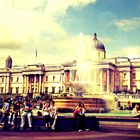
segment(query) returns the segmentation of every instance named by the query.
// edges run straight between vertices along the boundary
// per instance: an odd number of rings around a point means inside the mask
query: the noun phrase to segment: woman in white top
[[[140,120],[140,111],[137,109],[139,109],[139,105],[137,104],[136,104],[133,109],[132,112],[132,113],[134,116],[139,117],[139,122]],[[138,124],[138,129],[140,129],[140,121]]]
[[[42,109],[42,113],[45,119],[47,129],[48,128],[50,128],[50,115],[49,106],[50,106],[49,102],[47,102],[43,105]]]

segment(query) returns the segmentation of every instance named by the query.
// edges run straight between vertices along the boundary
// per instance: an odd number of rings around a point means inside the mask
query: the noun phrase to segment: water
[[[92,40],[88,42],[87,43],[83,41],[83,35],[84,34],[80,33],[80,46],[77,65],[78,81],[81,85],[82,86],[84,86],[84,89],[85,93],[95,94],[99,93],[101,89],[100,85],[101,81],[101,72],[97,64],[98,64],[97,49],[96,51],[95,46],[97,42],[93,42],[96,40]]]

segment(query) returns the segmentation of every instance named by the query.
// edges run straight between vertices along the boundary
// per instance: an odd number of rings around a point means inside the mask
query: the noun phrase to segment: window
[[[4,87],[1,87],[1,93],[5,92],[4,91]]]
[[[48,81],[48,76],[46,76],[46,81]]]
[[[19,93],[19,87],[16,87],[16,93]]]
[[[59,87],[59,93],[61,93],[61,87]]]
[[[17,77],[17,83],[19,81],[19,77]]]
[[[55,93],[55,87],[52,87],[52,93]]]
[[[124,73],[123,76],[124,79],[126,79],[126,73]]]
[[[2,77],[2,84],[4,81],[4,77]]]
[[[53,81],[55,81],[55,76],[53,76]]]
[[[48,87],[45,87],[45,93],[48,93]]]

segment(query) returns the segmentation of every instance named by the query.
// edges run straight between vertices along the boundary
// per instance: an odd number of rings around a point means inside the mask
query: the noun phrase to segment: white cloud
[[[80,46],[80,34],[79,34],[75,36],[71,36],[69,35],[63,36],[63,39],[56,38],[54,42],[53,38],[42,38],[44,39],[40,42],[38,41],[39,39],[35,42],[33,42],[37,48],[37,60],[36,57],[36,48],[33,48],[29,46],[31,44],[26,44],[26,48],[16,50],[16,52],[15,54],[15,50],[7,49],[3,50],[3,52],[0,56],[2,55],[4,56],[0,64],[4,66],[5,66],[5,59],[10,55],[13,59],[13,61],[14,65],[18,65],[22,64],[23,65],[25,64],[40,63],[48,64],[53,63],[61,63],[69,61],[77,60],[79,56]],[[83,37],[83,43],[85,48],[87,48],[90,43],[91,40],[91,36],[85,35]],[[47,41],[47,45],[46,43]],[[28,48],[29,47],[31,48]]]
[[[0,59],[1,57],[0,65],[6,60],[2,60],[10,55],[13,59],[14,64],[18,64],[33,63],[33,58],[35,55],[35,51],[37,48],[39,57],[38,59],[44,63],[51,63],[51,61],[63,61],[67,59],[74,59],[75,55],[73,52],[76,52],[77,46],[79,43],[79,35],[69,36],[62,25],[61,25],[59,19],[58,21],[59,16],[63,16],[66,14],[68,7],[78,8],[82,7],[90,3],[95,3],[97,0],[25,0],[0,0],[0,53]]]
[[[138,45],[132,45],[134,46],[130,46],[120,49],[119,48],[119,52],[117,51],[111,51],[111,55],[110,53],[108,53],[108,57],[112,57],[121,56],[125,57],[134,58],[140,57],[140,52],[139,54],[140,50],[140,46]]]
[[[62,1],[58,0],[48,0],[48,3],[47,3],[45,11],[50,14],[55,15],[59,15],[57,14],[63,15],[61,14],[66,14],[66,10],[70,7],[71,7],[75,8],[84,6],[91,3],[95,3],[97,1],[95,0],[60,0]]]
[[[34,10],[43,9],[43,6],[45,9],[44,5],[46,5],[48,0],[25,0],[27,1],[23,0],[1,0],[0,2],[0,6],[1,10],[12,10],[16,9],[25,10]]]
[[[117,20],[115,23],[115,25],[119,28],[124,31],[136,30],[136,29],[140,28],[140,18],[131,18],[133,19],[129,19]]]

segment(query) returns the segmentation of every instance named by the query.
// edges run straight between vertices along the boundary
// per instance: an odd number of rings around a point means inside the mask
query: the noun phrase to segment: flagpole
[[[38,54],[36,53],[38,53],[36,48],[35,57],[36,62],[35,62],[37,65],[37,60]]]

